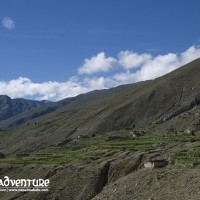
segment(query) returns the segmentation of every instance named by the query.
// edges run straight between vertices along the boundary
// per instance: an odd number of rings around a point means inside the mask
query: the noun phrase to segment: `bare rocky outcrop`
[[[89,200],[101,192],[106,184],[107,184],[108,180],[108,174],[110,163],[109,161],[105,161],[107,162],[103,162],[100,166],[100,168],[96,174],[91,180],[83,189],[83,190],[80,195],[78,199],[79,200]]]
[[[128,174],[133,172],[140,168],[143,158],[144,154],[142,153],[139,154],[127,156],[124,158],[118,159],[112,162],[111,162],[109,170],[108,179],[108,183],[114,182],[115,181],[122,177],[127,175]]]

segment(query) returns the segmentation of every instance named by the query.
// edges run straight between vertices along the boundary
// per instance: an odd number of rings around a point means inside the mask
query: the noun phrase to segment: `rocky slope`
[[[190,199],[199,200],[199,182],[200,162],[199,151],[200,139],[199,135],[193,136],[184,135],[180,136],[172,135],[164,138],[157,136],[151,142],[151,137],[144,137],[133,140],[132,138],[128,140],[135,143],[136,150],[127,150],[131,147],[127,145],[123,146],[124,150],[118,147],[113,149],[113,144],[117,142],[120,143],[123,141],[118,140],[102,143],[102,145],[106,143],[110,148],[104,146],[92,145],[89,142],[90,139],[80,139],[88,142],[87,147],[82,146],[79,150],[75,150],[71,151],[65,148],[57,148],[47,149],[31,154],[27,157],[14,158],[10,157],[0,161],[0,176],[2,179],[5,175],[13,179],[36,179],[41,178],[50,180],[50,187],[48,192],[1,192],[1,199],[8,200],[12,199],[21,200],[56,200],[60,200],[64,199],[69,200],[105,200],[113,200],[117,199],[122,200],[126,199],[145,200],[171,200],[169,199],[184,200]],[[159,162],[163,165],[154,165],[154,167],[146,167],[148,162]],[[150,146],[153,150],[148,150]]]

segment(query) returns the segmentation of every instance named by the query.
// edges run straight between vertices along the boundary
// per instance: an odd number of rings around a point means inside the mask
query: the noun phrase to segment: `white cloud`
[[[181,66],[181,64],[179,60],[179,57],[175,54],[170,53],[166,55],[161,55],[157,56],[150,61],[143,65],[139,71],[135,73],[136,75],[135,81],[142,81],[150,79],[153,79],[159,76],[161,76],[172,71]]]
[[[119,60],[118,61],[120,65],[126,69],[136,68],[139,67],[144,64],[150,61],[152,58],[151,54],[144,53],[142,54],[135,53],[131,51],[121,51],[118,56]]]
[[[200,46],[196,47],[194,46],[190,46],[192,47],[188,48],[185,52],[181,53],[180,58],[181,56],[181,61],[182,63],[180,64],[185,64],[192,61],[193,60],[194,60],[200,57]]]
[[[116,74],[111,78],[116,82],[114,83],[118,83],[115,85],[118,85],[132,83],[136,82],[136,73],[132,73],[129,71],[125,71],[127,72],[121,72]]]
[[[90,90],[104,89],[107,88],[106,85],[106,78],[102,77],[94,77],[90,78],[86,78],[85,81],[86,84]]]
[[[80,73],[78,74],[93,74],[99,72],[106,72],[112,69],[112,68],[116,61],[116,59],[111,57],[106,57],[105,53],[103,51],[95,56],[89,59],[85,59],[83,66],[79,68],[78,72]]]
[[[15,27],[15,22],[9,17],[4,17],[2,21],[2,23],[3,27],[9,30],[13,30]]]
[[[71,79],[65,82],[52,82],[52,81],[40,83],[34,83],[29,79],[24,77],[20,77],[17,79],[13,80],[5,82],[6,81],[0,81],[0,90],[1,94],[6,94],[11,97],[14,98],[24,97],[28,97],[33,98],[31,97],[36,97],[36,100],[37,99],[58,100],[69,97],[79,95],[77,94],[83,93],[89,91],[89,88],[82,86],[81,83],[76,82],[75,80],[71,80]]]
[[[126,66],[131,66],[131,67],[125,67],[125,65],[121,66],[121,71],[115,72],[109,72],[107,75],[99,77],[97,76],[83,77],[77,76],[72,77],[65,82],[60,82],[52,81],[40,83],[34,83],[29,79],[24,77],[20,77],[16,79],[9,81],[0,81],[0,94],[6,94],[11,97],[15,98],[19,97],[37,99],[58,100],[77,95],[83,93],[98,89],[103,89],[112,87],[128,83],[133,83],[137,82],[156,78],[170,72],[191,61],[200,57],[200,47],[192,46],[185,51],[181,53],[169,53],[165,55],[158,55],[153,57],[150,53],[148,58],[142,54],[137,54],[136,58],[139,57],[140,62],[137,61],[139,67],[136,67],[136,62],[130,59]],[[95,66],[100,66],[103,63],[111,63],[106,69],[111,70],[114,64],[119,65],[121,62],[119,54],[117,58],[106,58],[104,53],[101,53],[89,59],[90,60],[86,59],[86,63],[90,62],[95,63]],[[123,55],[123,56],[135,54],[127,50]],[[87,67],[84,69],[90,74]],[[101,69],[97,67],[96,72]],[[132,70],[132,66],[135,66],[133,69]],[[97,59],[97,57],[101,57]]]
[[[113,79],[117,81],[118,84],[122,84],[131,83],[148,80],[153,79],[168,73],[192,61],[200,57],[200,47],[191,46],[191,47],[186,50],[185,52],[178,54],[173,53],[169,53],[165,55],[160,55],[153,57],[153,56],[147,61],[144,57],[144,61],[142,65],[141,63],[138,70],[134,71],[126,70],[128,71],[118,73],[113,76]]]

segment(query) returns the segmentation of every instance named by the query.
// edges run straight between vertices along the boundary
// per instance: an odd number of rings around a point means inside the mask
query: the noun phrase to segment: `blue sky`
[[[165,1],[155,0],[55,0],[0,0],[0,18],[1,22],[0,29],[0,93],[9,95],[12,97],[19,97],[57,100],[95,89],[99,89],[113,87],[120,84],[130,83],[157,77],[177,68],[186,63],[200,56],[200,51],[199,47],[200,41],[200,0],[169,0]],[[17,89],[12,87],[18,85]],[[32,90],[29,93],[26,89]]]

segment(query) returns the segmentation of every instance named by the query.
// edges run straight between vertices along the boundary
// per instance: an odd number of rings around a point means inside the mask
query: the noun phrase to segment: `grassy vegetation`
[[[182,150],[175,152],[174,153],[172,156],[172,164],[192,164],[196,165],[200,164],[200,147],[193,147],[191,148],[190,148]]]
[[[4,159],[0,159],[0,163],[23,164],[62,164],[69,163],[74,161],[78,161],[86,164],[99,159],[106,157],[106,155],[113,156],[115,151],[126,151],[141,152],[145,152],[156,149],[160,147],[163,149],[167,149],[170,144],[179,144],[190,143],[200,141],[200,133],[193,136],[188,134],[176,135],[175,134],[169,135],[148,135],[140,137],[133,138],[129,133],[129,131],[118,131],[116,132],[112,132],[101,135],[97,135],[89,137],[73,138],[66,146],[60,147],[53,147],[41,150],[41,151],[33,153],[26,157],[8,157]],[[195,147],[190,149],[181,149],[170,154],[173,163],[189,163],[200,162],[200,148]]]
[[[63,164],[71,162],[75,160],[78,160],[84,162],[82,163],[87,163],[93,161],[91,160],[95,160],[95,157],[93,156],[88,155],[86,150],[82,149],[81,151],[79,150],[73,151],[66,149],[54,148],[56,149],[47,149],[44,151],[39,152],[34,154],[30,154],[29,156],[23,157],[9,157],[4,159],[0,159],[0,163],[20,164]]]
[[[103,142],[99,145],[103,148],[114,149],[126,150],[139,151],[147,151],[152,150],[159,146],[166,146],[171,143],[180,143],[191,142],[200,141],[200,135],[198,134],[194,136],[188,134],[184,134],[180,135],[170,134],[172,135],[149,135],[135,138],[127,139],[129,140],[124,140],[118,139],[120,140],[106,141]]]

